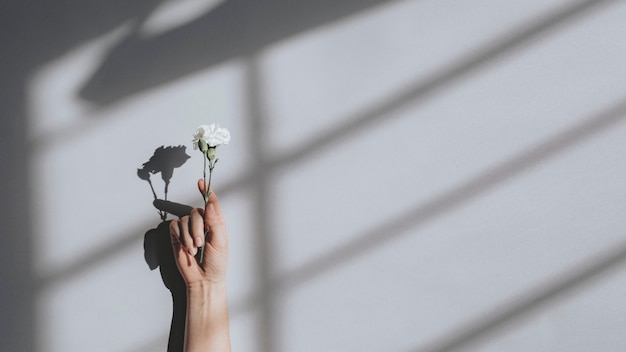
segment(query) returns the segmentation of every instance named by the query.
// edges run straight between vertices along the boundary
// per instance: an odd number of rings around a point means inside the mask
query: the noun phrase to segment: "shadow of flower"
[[[164,195],[163,199],[167,200],[169,185],[173,175],[174,169],[183,165],[190,157],[190,156],[186,154],[186,147],[181,145],[179,146],[161,146],[156,149],[152,157],[137,170],[137,174],[140,179],[148,182],[152,191],[154,199],[158,199],[158,197],[151,179],[151,174],[161,173],[161,177],[165,184],[164,187]],[[167,215],[166,211],[159,211],[160,216],[163,221],[166,219]]]

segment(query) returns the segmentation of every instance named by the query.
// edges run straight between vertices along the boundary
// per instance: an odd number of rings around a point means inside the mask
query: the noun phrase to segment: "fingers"
[[[185,216],[177,220],[172,220],[170,223],[170,234],[172,243],[175,249],[181,247],[185,249],[192,257],[197,253],[197,249],[195,245],[195,240],[192,236],[192,234],[197,235],[191,227],[191,223],[190,216]]]
[[[193,240],[193,243],[196,248],[204,245],[205,228],[204,221],[204,210],[196,208],[192,210],[190,217],[191,236]]]
[[[191,235],[190,222],[190,216],[185,216],[181,219],[180,224],[181,232],[181,236],[184,240],[184,244],[187,249],[189,254],[193,256],[197,253],[197,249],[194,245],[194,241]]]
[[[179,224],[179,220],[171,220],[169,226],[170,235],[171,243],[175,250],[179,248],[182,244],[180,237]]]

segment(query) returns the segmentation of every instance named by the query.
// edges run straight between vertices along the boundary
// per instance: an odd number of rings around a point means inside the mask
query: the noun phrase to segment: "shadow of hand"
[[[162,221],[154,228],[147,231],[144,236],[144,257],[146,262],[151,270],[159,268],[163,283],[171,292],[173,304],[173,311],[168,346],[168,352],[179,351],[183,351],[184,341],[185,321],[187,304],[186,289],[185,283],[178,269],[175,261],[170,239],[169,226],[170,221]],[[181,217],[187,215],[191,212],[192,207],[177,203],[156,199],[153,204],[162,213],[169,213]]]

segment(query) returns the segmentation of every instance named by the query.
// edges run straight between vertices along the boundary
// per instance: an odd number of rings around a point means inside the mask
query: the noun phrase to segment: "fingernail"
[[[188,253],[193,256],[195,256],[197,252],[197,249],[195,247],[191,247],[193,248],[188,249]]]
[[[202,237],[196,237],[195,240],[195,246],[197,247],[201,247],[203,245],[203,241]]]

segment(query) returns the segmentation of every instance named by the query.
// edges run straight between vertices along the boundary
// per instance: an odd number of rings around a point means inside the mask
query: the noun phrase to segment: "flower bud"
[[[198,146],[201,152],[206,153],[208,148],[208,146],[205,140],[203,139],[199,139],[198,144]]]
[[[215,150],[217,148],[213,147],[209,147],[207,151],[206,150],[206,155],[209,160],[214,160],[216,155]]]

